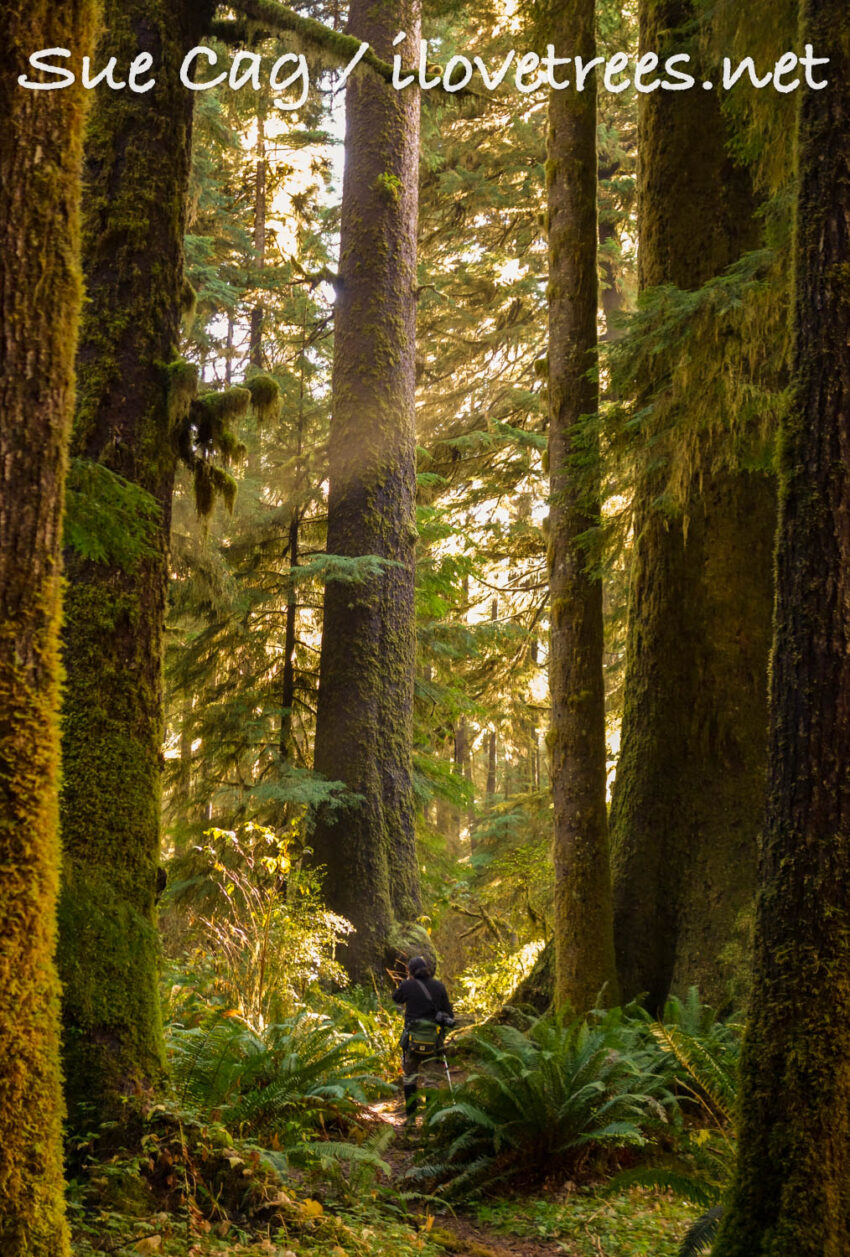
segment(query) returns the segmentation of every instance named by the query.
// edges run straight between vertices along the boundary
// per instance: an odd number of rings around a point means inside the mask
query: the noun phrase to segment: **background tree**
[[[326,523],[325,479],[333,321],[333,288],[319,276],[331,273],[331,247],[339,216],[328,200],[330,137],[318,127],[322,97],[313,102],[317,117],[279,115],[266,126],[266,263],[258,268],[255,254],[256,176],[250,142],[257,102],[243,94],[222,91],[210,96],[199,115],[187,247],[190,276],[198,291],[198,312],[184,351],[221,384],[251,371],[252,319],[260,289],[264,311],[263,366],[280,389],[279,412],[260,424],[248,415],[236,427],[247,456],[234,472],[240,488],[233,511],[198,519],[187,474],[177,479],[172,534],[175,578],[171,590],[167,668],[167,808],[170,845],[181,855],[209,824],[229,828],[244,818],[282,826],[330,793],[312,774]]]
[[[758,1257],[772,1253],[836,1256],[845,1249],[850,1217],[850,1049],[848,1042],[848,914],[850,910],[850,768],[846,753],[850,707],[850,654],[848,650],[850,476],[847,457],[850,379],[846,347],[850,333],[850,284],[846,268],[850,249],[850,113],[845,86],[850,69],[850,29],[845,6],[834,0],[809,0],[801,6],[800,43],[829,51],[829,87],[801,94],[797,143],[799,184],[796,207],[792,403],[782,432],[775,634],[772,665],[768,801],[760,868],[753,993],[742,1062],[739,1164],[732,1203],[715,1250],[719,1257]]]
[[[697,983],[711,999],[724,999],[716,958],[731,936],[736,916],[752,899],[763,779],[773,520],[772,490],[764,474],[735,468],[735,458],[717,454],[722,434],[703,432],[688,444],[690,466],[677,499],[651,416],[665,387],[664,364],[647,362],[638,404],[644,418],[639,440],[648,454],[634,491],[628,637],[620,753],[611,809],[616,951],[624,997],[647,993],[651,1007],[661,1007],[669,991]],[[759,243],[751,176],[727,152],[728,134],[717,94],[699,90],[680,95],[660,92],[640,97],[639,273],[645,303],[662,284],[695,291]],[[694,43],[697,12],[693,4],[675,1],[641,6],[640,47],[666,55]],[[710,346],[700,355],[700,376],[714,373]],[[701,383],[693,381],[691,410],[699,405]],[[632,365],[631,387],[642,385]]]
[[[597,266],[597,128],[595,78],[583,90],[552,92],[549,107],[549,144],[547,164],[549,263],[549,343],[548,347],[550,504],[549,538],[551,741],[551,771],[554,808],[555,941],[555,1002],[581,1011],[595,1006],[598,997],[616,1004],[617,994],[607,825],[602,583],[598,570],[592,570],[588,538],[599,525],[599,500],[592,487],[593,467],[599,452],[582,428],[582,419],[598,410],[596,362],[598,295]],[[596,54],[596,12],[593,0],[553,6],[547,27],[555,47],[574,47],[587,64]]]
[[[24,90],[16,83],[19,74],[31,77],[27,58],[45,44],[91,52],[97,5],[83,0],[59,7],[46,3],[4,7],[0,21],[7,70],[0,79],[0,310],[0,627],[0,842],[4,871],[0,908],[0,1249],[10,1257],[63,1257],[70,1252],[64,1209],[61,1132],[63,1108],[59,1054],[59,989],[54,958],[59,867],[58,831],[60,550],[65,478],[74,399],[73,368],[81,290],[79,264],[79,200],[85,93],[79,88],[51,93]]]
[[[411,774],[414,665],[415,426],[414,420],[416,251],[419,100],[416,90],[399,91],[364,74],[347,85],[346,147],[336,304],[332,419],[329,449],[328,553],[349,559],[373,554],[382,560],[382,570],[359,586],[333,579],[326,585],[314,767],[328,779],[341,780],[357,799],[343,810],[319,814],[312,840],[316,860],[328,867],[326,889],[329,905],[356,925],[345,963],[356,978],[381,968],[395,923],[409,923],[421,910]],[[400,50],[409,64],[416,60],[421,20],[416,0],[374,7],[369,0],[353,0],[348,29],[388,58],[397,32],[407,32]]]

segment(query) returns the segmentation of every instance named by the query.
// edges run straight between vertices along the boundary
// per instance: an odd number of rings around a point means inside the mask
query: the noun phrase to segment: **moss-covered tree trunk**
[[[73,368],[81,290],[79,266],[79,211],[84,93],[76,88],[47,93],[18,87],[18,74],[30,77],[28,55],[44,46],[70,47],[82,54],[90,51],[97,5],[87,0],[58,6],[38,0],[30,5],[5,5],[0,13],[0,41],[6,61],[0,81],[0,579],[0,909],[0,1249],[5,1257],[64,1257],[70,1252],[65,1220],[61,1133],[63,1105],[59,1049],[59,987],[55,965],[56,911],[60,861],[58,828],[60,556],[64,487],[73,408]]]
[[[616,951],[623,996],[630,998],[647,991],[651,1007],[660,1007],[669,992],[696,983],[707,998],[722,1002],[727,988],[717,960],[754,891],[757,835],[762,811],[766,730],[766,676],[770,626],[773,499],[770,483],[760,474],[717,473],[692,490],[683,515],[673,519],[655,506],[664,485],[663,471],[652,471],[637,486],[621,750],[611,812]],[[640,102],[640,283],[643,291],[666,283],[692,290],[722,271],[757,241],[748,173],[734,166],[725,149],[726,130],[716,94],[696,91],[643,95]],[[696,10],[685,0],[647,3],[641,7],[641,46],[665,56],[680,46]]]
[[[850,17],[844,0],[806,0],[802,7],[800,43],[830,55],[828,90],[802,93],[799,121],[792,405],[781,443],[777,592],[772,670],[767,812],[760,861],[753,993],[742,1061],[738,1171],[731,1207],[714,1250],[719,1257],[839,1257],[846,1253],[850,1234],[850,731],[850,219]]]
[[[60,917],[60,963],[66,994],[64,1052],[70,1105],[84,1103],[107,1115],[120,1111],[120,1098],[157,1080],[163,1068],[155,900],[159,849],[163,719],[161,667],[171,497],[177,456],[169,410],[168,366],[177,356],[183,287],[183,238],[193,95],[178,80],[184,52],[199,41],[206,5],[162,0],[109,0],[105,9],[105,32],[98,50],[99,65],[114,55],[122,67],[142,50],[152,54],[156,87],[142,95],[100,87],[95,93],[86,142],[83,257],[87,296],[77,362],[79,386],[73,448],[77,456],[103,464],[149,494],[160,512],[145,557],[98,562],[70,553],[64,655],[67,677],[62,736],[63,774],[61,813],[65,858]]]
[[[552,698],[551,769],[554,810],[555,929],[555,1002],[583,1012],[595,1006],[598,997],[617,1002],[606,800],[606,749],[603,671],[602,581],[592,571],[585,538],[599,522],[598,494],[593,484],[597,454],[580,421],[598,409],[598,385],[595,373],[597,341],[597,92],[593,75],[583,91],[555,91],[550,96],[547,176],[549,263],[549,446],[550,506],[549,565],[551,636],[549,679]],[[595,56],[595,0],[566,0],[553,6],[549,32],[556,46],[574,48],[587,61]]]
[[[350,919],[357,928],[345,960],[355,978],[381,966],[395,926],[418,915],[420,900],[415,846],[411,759],[414,664],[415,429],[414,424],[416,255],[419,101],[415,87],[399,91],[365,71],[347,85],[346,148],[336,309],[327,551],[348,558],[374,554],[387,562],[380,574],[360,584],[331,580],[325,594],[315,765],[326,777],[342,781],[361,801],[318,817],[313,840],[316,859],[327,866],[326,894],[329,904]],[[348,28],[386,59],[399,50],[408,65],[418,56],[419,0],[352,0]],[[407,40],[394,50],[391,41],[404,30]]]

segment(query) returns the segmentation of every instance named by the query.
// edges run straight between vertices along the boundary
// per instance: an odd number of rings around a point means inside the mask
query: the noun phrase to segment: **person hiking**
[[[418,1104],[416,1093],[424,1067],[429,1063],[442,1058],[446,1029],[454,1025],[453,1011],[445,985],[434,977],[429,963],[423,956],[415,956],[408,960],[406,967],[408,976],[400,982],[392,994],[393,1002],[404,1006],[405,1022],[401,1040],[403,1071],[403,1087],[407,1122],[413,1122]]]

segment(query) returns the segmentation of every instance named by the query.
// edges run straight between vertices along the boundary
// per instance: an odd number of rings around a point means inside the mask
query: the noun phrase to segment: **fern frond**
[[[700,1254],[708,1253],[714,1243],[724,1211],[723,1206],[717,1205],[692,1224],[683,1240],[678,1251],[678,1257],[696,1257]]]

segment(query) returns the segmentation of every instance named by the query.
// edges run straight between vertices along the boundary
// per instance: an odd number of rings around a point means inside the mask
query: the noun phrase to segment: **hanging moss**
[[[91,52],[96,14],[94,2],[61,5],[37,0],[0,9],[4,72],[0,86],[0,341],[4,349],[0,384],[0,847],[3,873],[0,885],[0,1252],[6,1257],[68,1257],[70,1250],[65,1215],[61,1128],[64,1112],[59,1051],[59,986],[55,967],[56,905],[59,877],[58,836],[60,548],[63,491],[73,405],[73,366],[81,292],[79,265],[79,214],[82,132],[88,93],[76,88],[48,93],[21,90],[15,83],[33,49],[53,45]]]
[[[198,368],[196,364],[188,362],[184,359],[177,359],[167,367],[167,377],[168,419],[173,429],[185,421],[189,414],[190,405],[197,395],[198,379]]]
[[[224,424],[245,415],[252,401],[252,392],[247,388],[235,387],[220,391],[201,393],[195,400],[195,420],[200,429],[199,438],[203,445],[215,440],[218,432]]]
[[[259,373],[249,377],[245,382],[251,396],[251,405],[259,423],[268,424],[276,418],[280,407],[280,390],[275,380],[267,374]]]
[[[227,509],[232,512],[238,489],[237,483],[227,472],[204,459],[200,458],[195,461],[193,472],[193,488],[195,505],[198,515],[205,519],[211,514],[217,498],[221,496]]]

